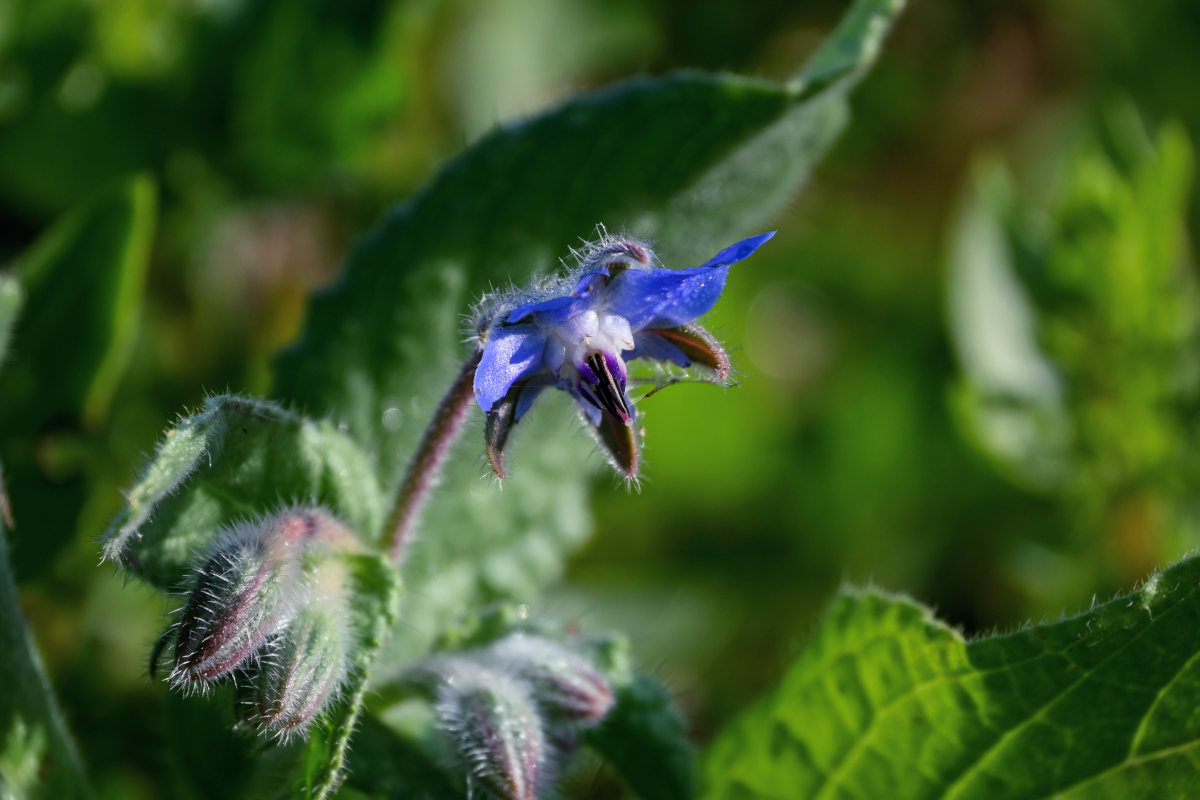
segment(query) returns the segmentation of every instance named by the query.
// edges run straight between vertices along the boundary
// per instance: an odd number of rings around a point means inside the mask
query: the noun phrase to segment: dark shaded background
[[[851,129],[783,217],[776,241],[736,271],[711,323],[735,349],[740,388],[683,385],[644,401],[649,430],[644,489],[629,494],[605,473],[596,479],[597,534],[550,600],[589,629],[622,628],[633,637],[638,658],[676,690],[701,740],[776,680],[840,580],[869,581],[916,596],[971,634],[1080,609],[1181,555],[1177,538],[1160,547],[1153,515],[1080,517],[1072,498],[1011,483],[967,442],[948,403],[958,372],[945,314],[945,243],[974,158],[996,152],[1035,188],[1114,101],[1129,101],[1151,131],[1172,118],[1194,132],[1200,125],[1200,7],[1183,0],[940,3],[916,0],[903,16],[874,72],[856,93]],[[331,278],[351,239],[495,122],[539,110],[569,94],[634,74],[692,66],[781,79],[794,70],[836,20],[846,3],[720,0],[420,2],[198,0],[188,3],[9,0],[0,7],[0,264],[18,254],[56,217],[121,175],[147,170],[159,181],[161,216],[136,357],[102,428],[46,431],[46,461],[64,482],[88,464],[78,528],[56,537],[17,532],[13,546],[27,614],[102,795],[148,797],[182,790],[185,779],[153,742],[165,706],[180,703],[144,676],[146,654],[165,609],[156,597],[96,567],[95,538],[120,502],[118,493],[169,420],[210,391],[265,391],[271,354],[298,333],[308,290]]]

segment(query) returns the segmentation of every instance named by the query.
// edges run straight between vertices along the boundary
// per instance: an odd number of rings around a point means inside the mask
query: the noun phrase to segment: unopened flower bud
[[[262,732],[285,738],[304,729],[336,697],[347,670],[347,656],[350,649],[350,635],[347,611],[337,598],[323,597],[298,610],[286,629],[274,637],[257,663],[250,669],[249,682],[241,687],[240,714],[243,720]]]
[[[606,677],[587,659],[562,644],[547,638],[523,633],[515,633],[493,644],[489,649],[499,663],[503,664],[508,671],[526,680],[534,688],[534,697],[548,713],[582,725],[592,725],[600,722],[612,708],[614,701],[612,689]]]
[[[175,629],[174,664],[170,678],[177,684],[194,687],[224,676],[257,654],[270,637],[282,629],[305,596],[306,584],[301,557],[315,547],[342,546],[346,537],[353,537],[342,524],[320,509],[289,510],[264,520],[239,524],[221,534],[211,554],[195,574],[189,598]]]
[[[442,679],[437,692],[436,710],[442,726],[453,740],[457,751],[470,772],[471,778],[504,800],[536,800],[546,750],[545,735],[534,703],[525,684],[501,672],[487,668],[467,659],[451,658],[442,662]]]

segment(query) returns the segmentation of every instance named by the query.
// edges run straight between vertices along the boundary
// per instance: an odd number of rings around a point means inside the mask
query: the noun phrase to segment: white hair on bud
[[[173,687],[188,694],[206,692],[218,682],[270,668],[280,637],[297,613],[318,595],[335,593],[332,587],[314,580],[312,561],[323,563],[331,552],[357,550],[357,538],[325,508],[292,506],[262,518],[240,520],[217,531],[210,546],[196,558],[187,587],[188,598],[152,656],[152,672],[161,650],[173,644],[173,665],[166,679]]]
[[[525,681],[467,658],[445,657],[436,660],[429,666],[439,676],[434,707],[442,729],[454,743],[455,749],[472,779],[506,800],[536,800],[539,786],[549,782],[545,774],[548,761],[543,721],[531,694],[531,688]]]

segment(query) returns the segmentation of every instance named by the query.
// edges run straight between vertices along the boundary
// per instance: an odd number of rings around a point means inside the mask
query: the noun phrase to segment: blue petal
[[[543,368],[546,337],[536,325],[521,325],[510,327],[497,327],[489,336],[474,378],[474,390],[479,405],[485,412],[490,411],[501,400],[516,381],[533,374]]]
[[[603,412],[597,407],[588,402],[581,394],[572,389],[568,390],[575,400],[580,410],[593,426],[599,426],[601,422]]]
[[[613,279],[606,294],[608,306],[611,311],[626,318],[634,332],[650,327],[657,328],[677,327],[693,320],[710,310],[719,298],[724,288],[728,266],[675,270],[669,269],[627,270]]]
[[[514,416],[514,423],[520,420],[532,405],[534,401],[548,386],[544,384],[527,384],[518,396]]]
[[[751,255],[764,243],[775,235],[775,231],[769,232],[746,238],[724,249],[701,266],[706,267],[727,266],[747,258]]]
[[[606,293],[609,309],[627,318],[634,332],[647,328],[668,328],[683,325],[705,314],[713,307],[723,291],[729,265],[747,257],[775,234],[770,232],[745,239],[723,250],[700,267],[679,270],[665,269],[629,269],[614,277]]]
[[[510,324],[519,322],[532,314],[544,314],[564,309],[573,304],[579,302],[577,298],[569,296],[561,296],[538,302],[528,303],[520,306],[515,309],[506,317],[505,322]],[[553,315],[554,318],[570,316],[566,315]]]
[[[691,366],[692,360],[677,346],[665,338],[650,331],[644,331],[634,336],[635,349],[624,354],[624,358],[628,360],[643,358],[660,361],[670,361],[683,368]]]

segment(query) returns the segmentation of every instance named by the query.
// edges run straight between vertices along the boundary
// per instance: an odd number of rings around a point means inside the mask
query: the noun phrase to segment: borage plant
[[[262,769],[290,771],[292,791],[322,798],[350,779],[358,790],[396,792],[401,785],[453,796],[548,797],[580,746],[595,750],[642,795],[679,797],[693,794],[692,762],[681,719],[655,680],[635,674],[620,636],[586,636],[538,615],[532,601],[586,534],[587,446],[551,401],[543,413],[525,414],[547,387],[563,390],[611,465],[629,482],[639,477],[644,395],[688,375],[726,384],[731,366],[723,345],[696,321],[717,303],[732,264],[747,258],[773,234],[744,237],[784,203],[845,122],[847,93],[868,67],[900,3],[861,1],[805,69],[786,84],[691,73],[618,85],[482,139],[357,245],[338,284],[314,300],[304,337],[279,359],[274,400],[219,395],[168,431],[104,538],[104,555],[129,573],[182,598],[152,657],[151,671],[185,694],[218,694],[235,709],[235,725],[272,742]],[[481,417],[486,460],[504,483],[480,490],[478,447],[454,447],[460,428]],[[527,443],[509,478],[505,449],[515,429]],[[420,722],[398,727],[379,720],[416,703]],[[656,251],[674,265],[708,249],[716,254],[685,270],[659,266]],[[466,353],[458,324],[475,298]],[[386,755],[386,760],[348,755],[359,724],[361,751]],[[547,276],[547,268],[570,252],[566,273]],[[633,367],[648,364],[643,391]]]
[[[169,596],[177,607],[149,656],[151,674],[184,699],[168,705],[173,759],[192,777],[217,772],[213,796],[554,798],[588,752],[647,800],[827,797],[1186,797],[1196,793],[1200,559],[1187,560],[1080,616],[968,641],[915,601],[870,589],[843,590],[774,693],[716,736],[697,773],[685,723],[664,685],[639,671],[622,635],[585,633],[539,608],[538,597],[589,534],[586,489],[597,449],[627,484],[638,480],[651,393],[690,374],[723,385],[732,368],[723,345],[697,322],[721,295],[729,271],[770,237],[761,233],[847,121],[847,96],[877,54],[900,0],[858,0],[830,40],[785,84],[693,73],[622,83],[484,137],[354,247],[339,283],[314,299],[304,336],[277,360],[272,399],[218,395],[168,430],[103,538],[105,559]],[[1023,480],[1058,494],[1083,522],[1155,508],[1183,540],[1195,541],[1191,432],[1198,395],[1192,343],[1200,313],[1194,281],[1181,266],[1191,147],[1170,125],[1155,142],[1123,124],[1119,158],[1088,152],[1069,176],[1059,207],[1028,213],[1002,178],[982,181],[955,237],[953,334],[965,367],[958,409],[981,449]],[[8,529],[35,500],[38,459],[53,461],[34,436],[64,417],[99,424],[125,363],[154,231],[154,183],[138,176],[101,195],[50,230],[0,283],[0,352],[14,342],[0,385],[0,411],[12,504],[0,485],[0,522]],[[20,613],[6,535],[0,541],[0,797],[90,797],[86,770],[51,695]],[[71,530],[65,486],[41,487],[46,524],[21,541],[25,558],[48,558]],[[1047,335],[995,341],[995,286]],[[994,345],[1035,355],[1052,380],[1015,383]],[[71,348],[58,348],[61,330],[86,331]],[[226,737],[221,759],[200,745]],[[753,281],[753,260],[735,279]]]

